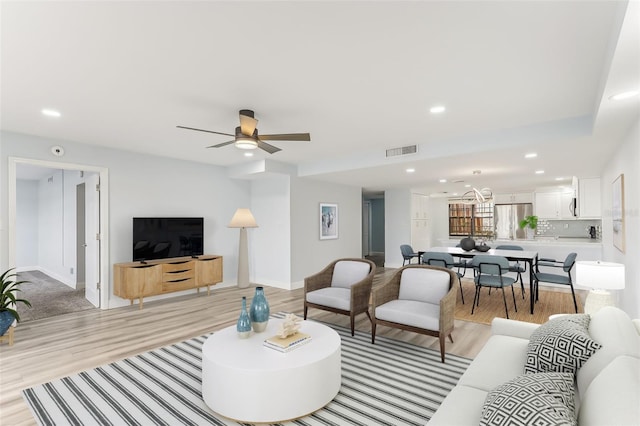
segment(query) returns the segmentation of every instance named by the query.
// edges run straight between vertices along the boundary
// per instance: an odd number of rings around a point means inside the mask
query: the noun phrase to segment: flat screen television
[[[167,218],[163,217],[149,218],[133,217],[133,261],[139,261],[187,256],[198,256],[203,254],[203,239],[204,229],[202,217]]]

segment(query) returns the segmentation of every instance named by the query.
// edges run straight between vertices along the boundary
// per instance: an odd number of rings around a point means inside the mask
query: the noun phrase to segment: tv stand
[[[114,294],[125,299],[129,299],[132,305],[137,298],[139,306],[142,310],[144,297],[152,296],[196,288],[198,294],[201,287],[207,287],[207,295],[210,295],[210,286],[222,282],[222,256],[212,255],[204,255],[197,257],[186,256],[173,258],[114,264]]]

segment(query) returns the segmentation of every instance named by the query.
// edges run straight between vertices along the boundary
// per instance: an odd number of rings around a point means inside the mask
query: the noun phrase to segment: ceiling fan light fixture
[[[240,137],[242,138],[237,138],[235,142],[235,146],[240,149],[247,150],[252,150],[257,148],[257,141],[251,138],[245,137]]]

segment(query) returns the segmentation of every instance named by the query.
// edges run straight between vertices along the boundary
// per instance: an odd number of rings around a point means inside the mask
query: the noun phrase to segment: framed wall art
[[[338,204],[320,203],[320,217],[319,221],[320,229],[320,240],[333,239],[338,239]]]
[[[625,251],[625,220],[624,216],[625,212],[624,201],[624,173],[614,180],[612,190],[612,212],[613,234],[613,242],[614,246],[624,253]]]

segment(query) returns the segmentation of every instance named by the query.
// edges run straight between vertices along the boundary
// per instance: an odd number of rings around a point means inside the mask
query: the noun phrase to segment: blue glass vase
[[[250,336],[252,327],[251,322],[249,315],[247,311],[247,306],[246,297],[242,297],[242,306],[240,315],[238,319],[236,329],[237,327],[238,336],[241,338],[246,338]]]
[[[269,306],[265,296],[263,287],[260,286],[256,288],[254,297],[251,303],[250,314],[251,324],[254,332],[261,332],[265,330],[268,323],[270,312]]]

